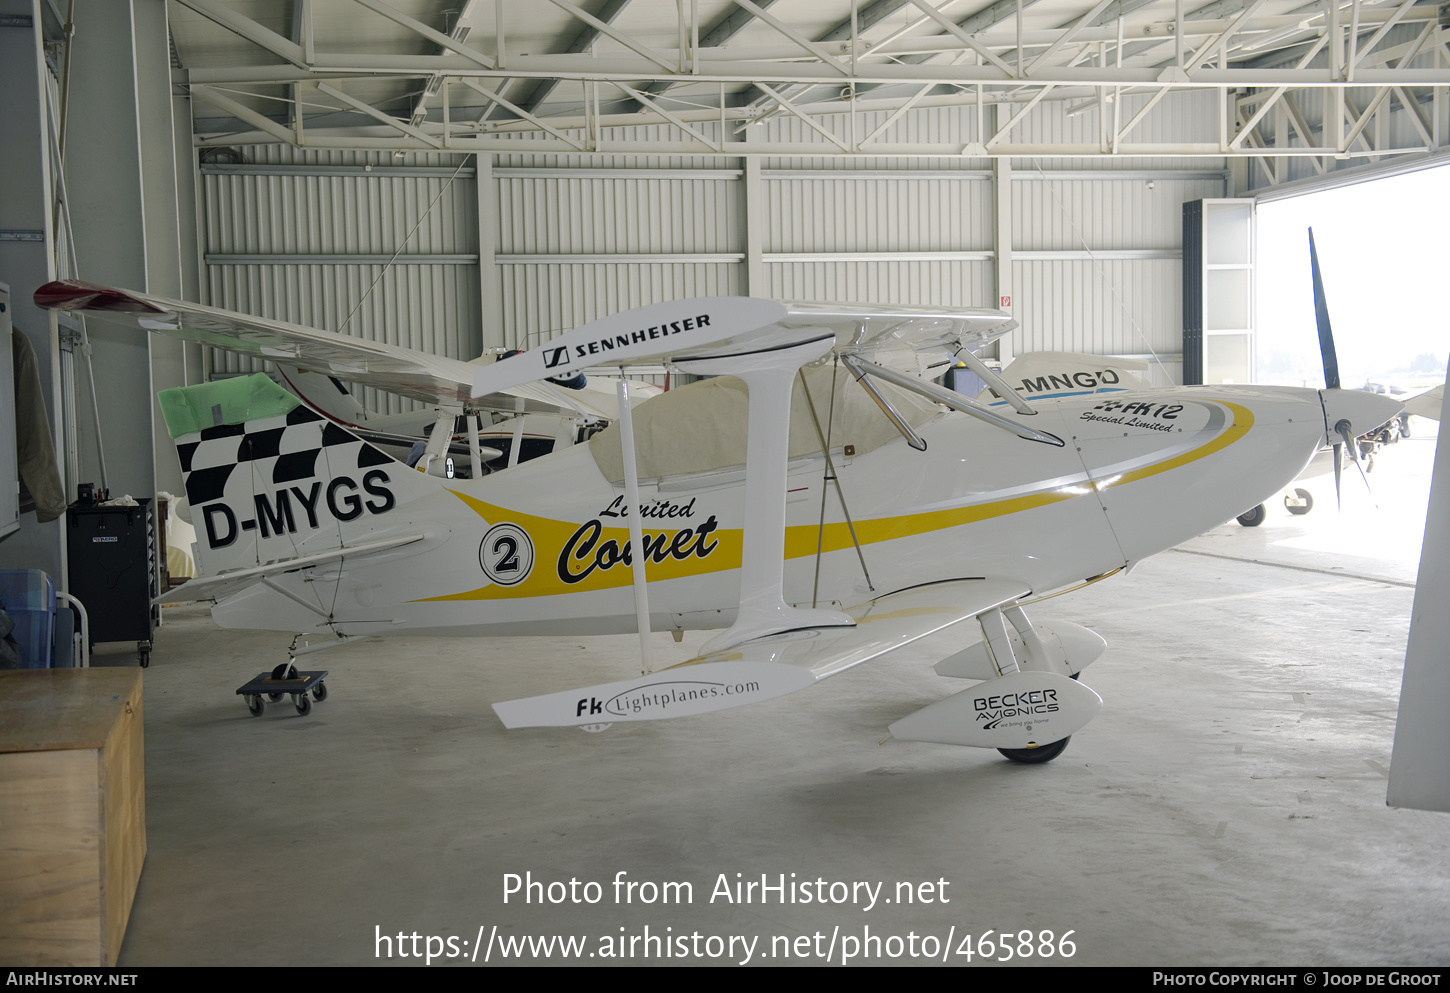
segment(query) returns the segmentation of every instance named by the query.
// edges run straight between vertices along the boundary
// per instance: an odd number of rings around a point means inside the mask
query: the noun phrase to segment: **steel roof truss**
[[[459,39],[438,31],[378,0],[353,0],[353,2],[382,16],[439,45],[445,52],[449,51],[489,69],[494,68],[494,61],[476,50],[468,47]]]
[[[496,103],[500,104],[579,151],[586,151],[586,145],[572,138],[565,133],[508,100],[499,93],[484,86],[475,79],[462,77],[460,82]]]
[[[323,82],[318,84],[318,90],[365,114],[418,140],[433,148],[438,149],[442,147],[442,142],[407,122],[391,116],[367,103],[349,95],[327,83]]]
[[[720,142],[713,141],[657,102],[642,92],[633,88],[622,82],[614,81],[613,85],[642,104],[649,107],[686,133],[716,152],[723,152],[723,134]]]
[[[819,59],[823,64],[828,65],[840,72],[844,76],[850,76],[850,70],[839,63],[831,54],[792,29],[750,0],[733,0],[737,5],[751,13],[757,18],[797,44],[805,51]]]
[[[308,60],[301,46],[214,0],[178,0],[183,4],[210,20],[229,29],[242,38],[278,55],[299,68],[306,68]]]
[[[1046,66],[1049,60],[1057,51],[1076,37],[1078,33],[1089,25],[1113,0],[1099,0],[1098,4],[1081,17],[1072,27],[1068,29],[1029,65],[1025,74],[1029,77],[1039,65]]]
[[[954,22],[947,18],[926,0],[909,0],[912,4],[925,13],[930,18],[982,57],[996,66],[1009,77],[1018,76],[1018,69],[1011,66],[979,43]]]
[[[661,54],[640,43],[583,10],[568,0],[550,0],[552,3],[593,27],[597,31],[611,38],[640,55],[659,65],[668,72],[672,73],[678,68],[677,63],[671,61]]]
[[[1407,111],[1412,123],[1424,142],[1427,149],[1433,148],[1435,144],[1429,129],[1429,123],[1424,116],[1423,109],[1418,101],[1411,98],[1404,88],[1395,85],[1393,92],[1400,101],[1403,108]]]
[[[791,114],[799,118],[809,126],[845,151],[850,151],[849,146],[819,124],[809,116],[803,113],[783,96],[764,83],[757,81],[755,85],[776,100],[781,107]]]

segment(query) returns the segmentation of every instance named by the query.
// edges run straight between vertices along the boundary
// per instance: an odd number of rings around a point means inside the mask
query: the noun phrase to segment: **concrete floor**
[[[585,958],[628,936],[687,936],[700,961],[743,961],[742,945],[714,959],[709,936],[758,937],[752,960],[773,963],[803,935],[838,962],[863,935],[912,941],[919,953],[991,929],[1072,932],[1076,965],[1445,964],[1450,961],[1450,816],[1385,807],[1387,776],[1418,545],[1399,533],[1423,506],[1434,442],[1419,438],[1387,451],[1374,472],[1379,512],[1350,497],[1344,521],[1334,515],[1331,482],[1313,515],[1293,519],[1277,506],[1258,530],[1231,524],[1112,580],[1040,606],[1034,615],[1086,622],[1107,638],[1110,648],[1084,677],[1107,701],[1103,713],[1050,765],[1023,768],[980,750],[881,740],[890,722],[958,688],[928,666],[960,645],[938,636],[792,697],[699,718],[624,726],[596,735],[570,729],[503,731],[491,702],[630,675],[638,651],[633,638],[368,641],[313,658],[331,671],[331,698],[302,719],[285,703],[251,719],[233,688],[285,657],[286,635],[219,632],[197,607],[169,610],[145,682],[148,854],[119,964],[416,964],[377,956],[377,935],[445,936],[470,957],[481,933],[492,962],[502,961],[498,937],[583,935]],[[720,875],[732,884],[740,878],[883,883],[877,906],[711,902]],[[600,903],[525,905],[503,893],[507,873],[602,884]],[[612,880],[692,883],[692,903],[616,903]],[[944,881],[946,900],[898,904],[897,885]],[[703,634],[677,646],[661,635],[656,658],[685,659]],[[889,940],[864,961],[913,962]],[[630,962],[658,961],[666,949],[635,944]],[[126,662],[120,646],[104,646],[97,664]],[[1347,538],[1351,517],[1372,536]]]

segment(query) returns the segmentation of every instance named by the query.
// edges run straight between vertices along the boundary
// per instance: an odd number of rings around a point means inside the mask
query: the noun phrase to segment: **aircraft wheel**
[[[260,695],[246,695],[244,698],[250,713],[253,717],[259,717],[265,712],[265,704]]]
[[[1399,436],[1402,438],[1409,438],[1411,435],[1411,429],[1409,419],[1409,415],[1406,415],[1399,419]]]
[[[1304,503],[1301,507],[1289,503],[1289,498],[1286,496],[1285,503],[1286,508],[1291,515],[1301,516],[1309,513],[1313,507],[1313,499],[1311,494],[1306,490],[1302,488],[1295,488],[1295,496]]]
[[[1071,735],[1058,741],[1034,748],[1013,749],[1003,748],[997,749],[1001,754],[1011,761],[1024,764],[1043,764],[1057,758],[1067,747]]]
[[[324,701],[328,696],[328,691],[324,681],[319,681],[312,689],[313,698],[318,702]]]
[[[312,707],[311,698],[305,693],[295,696],[295,704],[298,715],[305,716],[310,713]]]
[[[1250,510],[1238,516],[1237,520],[1242,526],[1249,527],[1256,527],[1262,524],[1267,515],[1266,509],[1263,504],[1260,504]]]

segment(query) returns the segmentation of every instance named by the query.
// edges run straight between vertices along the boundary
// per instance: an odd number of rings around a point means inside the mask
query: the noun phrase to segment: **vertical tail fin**
[[[177,450],[198,536],[197,555],[200,575],[211,575],[337,548],[393,522],[386,518],[402,504],[440,489],[437,481],[414,472],[366,442],[315,413],[261,373],[218,382],[167,390],[159,395],[162,411]]]

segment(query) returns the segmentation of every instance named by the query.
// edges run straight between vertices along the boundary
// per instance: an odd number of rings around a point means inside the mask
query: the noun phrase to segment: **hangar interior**
[[[995,367],[1032,352],[1059,351],[1144,360],[1154,386],[1255,381],[1255,204],[1450,163],[1450,32],[1439,0],[832,0],[0,0],[7,141],[0,145],[0,268],[14,329],[32,344],[65,494],[90,481],[139,499],[186,492],[156,392],[264,370],[256,359],[36,307],[31,294],[52,279],[82,279],[461,359],[541,345],[576,326],[645,305],[700,295],[1004,310],[1020,325],[982,353]],[[504,732],[491,702],[629,673],[638,646],[627,636],[366,640],[335,653],[334,698],[305,718],[249,720],[231,686],[287,658],[286,636],[217,630],[204,607],[166,608],[145,680],[145,860],[124,940],[112,934],[112,964],[407,963],[376,935],[641,931],[804,936],[878,923],[883,932],[1075,931],[1076,964],[1443,964],[1450,956],[1443,816],[1382,806],[1415,579],[1413,559],[1287,551],[1248,529],[1212,534],[1050,608],[1109,639],[1095,686],[1110,702],[1100,722],[1052,765],[1022,769],[975,750],[881,740],[888,723],[942,694],[929,664],[956,651],[945,634],[799,697],[686,721],[631,725],[593,736],[562,728]],[[951,903],[784,905],[706,899],[719,878],[951,881]],[[17,506],[1,522],[0,567],[43,570],[69,588],[68,524]],[[606,882],[604,903],[503,903],[506,874]],[[635,880],[693,880],[693,904],[618,903],[609,887],[620,872]],[[1185,257],[1199,266],[1206,308],[1186,356]],[[1184,206],[1200,202],[1221,255],[1184,245]],[[366,387],[357,398],[376,413],[431,412],[414,400]],[[654,637],[658,656],[682,662],[703,638]],[[134,650],[98,645],[96,667],[134,665]],[[1405,508],[1422,513],[1430,476],[1424,456]]]

